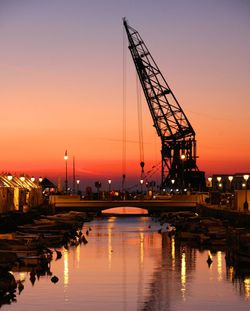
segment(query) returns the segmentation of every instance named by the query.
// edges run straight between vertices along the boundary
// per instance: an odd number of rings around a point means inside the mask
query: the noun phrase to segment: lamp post
[[[77,195],[79,192],[79,188],[80,180],[78,179],[76,180],[77,188]]]
[[[230,192],[232,192],[232,184],[233,176],[228,176],[229,184],[230,182],[230,186],[229,189],[230,187]]]
[[[182,177],[181,184],[181,194],[183,194],[184,186],[185,188],[184,177],[184,162],[186,158],[186,156],[183,152],[183,154],[181,154],[180,159],[181,157],[181,162],[182,166],[181,171],[181,179]]]
[[[108,179],[109,189],[109,194],[111,191],[111,186],[112,180],[110,179]]]
[[[35,177],[33,175],[31,178],[32,183],[36,182],[35,181]]]
[[[245,201],[243,205],[243,207],[244,211],[248,211],[248,207],[247,192],[247,184],[249,177],[249,175],[247,174],[243,176],[244,179],[246,183],[244,184],[246,184],[245,187]]]
[[[39,183],[41,183],[43,179],[40,175],[39,179]]]
[[[141,189],[141,194],[143,190],[143,183],[144,183],[143,179],[140,179]]]
[[[223,177],[218,176],[217,179],[218,184],[218,188],[219,190],[222,186],[221,182],[222,178]]]
[[[108,179],[108,199],[112,198],[111,197],[111,186],[112,180],[110,179]]]
[[[68,191],[68,175],[67,168],[67,164],[68,158],[67,151],[66,149],[64,157],[65,163],[65,191],[66,195]]]

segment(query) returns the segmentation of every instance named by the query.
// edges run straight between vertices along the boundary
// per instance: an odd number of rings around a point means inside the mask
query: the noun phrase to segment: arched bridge
[[[60,199],[50,203],[51,204],[55,212],[74,210],[90,212],[99,213],[103,211],[111,208],[122,207],[133,207],[140,208],[148,210],[149,214],[161,212],[179,211],[196,211],[197,201],[188,199],[184,200],[118,200],[81,200],[69,200],[71,199],[64,200]]]

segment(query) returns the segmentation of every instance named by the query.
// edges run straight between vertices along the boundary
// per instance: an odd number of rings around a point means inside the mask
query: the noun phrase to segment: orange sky
[[[1,112],[0,133],[1,145],[0,170],[55,178],[60,175],[64,179],[65,167],[63,157],[66,148],[69,155],[69,172],[72,168],[72,155],[76,156],[76,174],[86,185],[94,180],[106,181],[109,177],[120,184],[122,171],[122,81],[123,71],[122,67],[123,35],[122,17],[126,16],[130,24],[139,31],[196,132],[198,144],[198,166],[208,174],[243,172],[250,171],[250,140],[249,136],[250,104],[250,60],[249,21],[250,5],[248,1],[216,1],[180,0],[176,2],[159,0],[157,6],[154,2],[140,0],[135,3],[131,1],[113,0],[106,1],[94,0],[90,2],[80,1],[27,1],[3,0],[0,4],[0,34],[2,45],[0,53],[0,92]],[[127,49],[127,145],[127,171],[128,181],[140,177],[135,72],[131,57]],[[152,120],[146,103],[142,94],[145,164],[145,171],[149,170],[160,162],[160,143],[152,126]]]

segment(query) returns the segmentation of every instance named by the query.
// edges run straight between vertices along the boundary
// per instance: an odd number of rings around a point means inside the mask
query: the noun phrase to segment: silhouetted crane
[[[201,190],[205,188],[205,174],[199,170],[196,164],[196,147],[195,132],[172,91],[160,71],[158,67],[146,46],[138,32],[128,24],[124,17],[123,22],[127,35],[129,43],[129,47],[144,93],[157,133],[161,140],[162,171],[161,174],[161,188],[177,188],[182,191],[186,188],[197,190]]]

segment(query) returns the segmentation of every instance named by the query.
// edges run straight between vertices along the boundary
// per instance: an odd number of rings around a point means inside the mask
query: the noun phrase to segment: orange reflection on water
[[[80,253],[81,255],[80,249],[80,245],[77,245],[76,250],[76,254],[77,268],[81,267],[80,266],[80,260],[81,258]]]
[[[248,278],[244,280],[244,287],[245,293],[245,297],[248,301],[250,298],[250,278]]]
[[[108,263],[109,269],[111,269],[112,255],[112,229],[110,223],[108,225]]]
[[[171,251],[172,267],[173,272],[175,269],[175,239],[172,235],[171,240]]]
[[[104,214],[127,214],[127,215],[131,214],[142,215],[146,215],[148,214],[148,210],[140,208],[134,207],[117,207],[113,208],[107,209],[101,212]]]
[[[142,232],[140,232],[140,263],[143,264],[144,258],[144,233]]]
[[[218,281],[221,281],[222,279],[223,270],[222,267],[222,253],[223,252],[219,251],[217,253],[217,267],[218,277]]]
[[[185,300],[186,283],[186,256],[185,252],[182,252],[181,259],[181,292],[183,300]]]
[[[66,288],[68,286],[69,280],[69,257],[68,250],[65,249],[64,252],[64,274],[63,272],[64,280],[64,287]]]
[[[231,266],[229,268],[229,278],[230,282],[233,282],[234,278],[234,268],[235,267]]]

